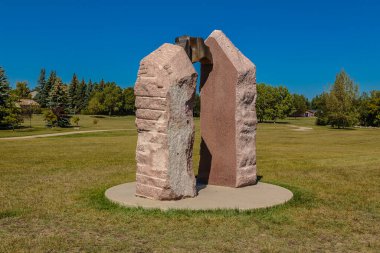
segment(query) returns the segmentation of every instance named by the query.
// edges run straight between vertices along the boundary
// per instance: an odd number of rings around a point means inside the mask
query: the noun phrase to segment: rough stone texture
[[[256,68],[254,64],[239,51],[221,31],[215,30],[208,38],[205,43],[210,48],[213,59],[213,65],[201,65],[201,134],[202,138],[200,164],[198,178],[200,182],[216,185],[238,187],[254,184],[256,180],[256,151],[255,147],[256,125],[257,121],[255,108],[256,96],[256,80],[255,76]]]
[[[170,44],[164,44],[141,61],[135,88],[136,102],[136,124],[138,131],[138,141],[136,151],[137,170],[136,175],[136,195],[152,199],[165,200],[181,199],[187,197],[194,197],[196,193],[195,180],[192,167],[192,150],[194,139],[193,106],[197,75],[190,60],[182,47]]]

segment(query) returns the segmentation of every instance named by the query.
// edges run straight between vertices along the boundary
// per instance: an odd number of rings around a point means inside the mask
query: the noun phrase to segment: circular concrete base
[[[219,209],[234,209],[245,210],[263,208],[269,207],[285,203],[293,197],[292,192],[282,187],[265,183],[259,183],[255,185],[240,188],[236,188],[208,185],[198,185],[198,196],[174,201],[164,201],[154,200],[138,197],[135,196],[135,182],[118,185],[110,188],[105,192],[105,196],[111,201],[118,204],[129,207],[157,208],[162,210],[175,209],[200,210]]]

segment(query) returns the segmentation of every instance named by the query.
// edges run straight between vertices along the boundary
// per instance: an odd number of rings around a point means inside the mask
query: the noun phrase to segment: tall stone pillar
[[[136,103],[136,124],[138,131],[138,141],[136,151],[137,170],[136,175],[136,195],[152,199],[165,200],[170,200],[188,197],[194,197],[196,194],[195,179],[192,166],[192,153],[194,138],[193,107],[197,75],[192,63],[182,47],[170,44],[163,44],[162,46],[147,56],[141,62],[135,87]]]
[[[254,184],[256,180],[256,156],[255,141],[257,120],[255,107],[256,95],[256,88],[255,65],[241,53],[221,31],[214,30],[205,42],[210,49],[213,60],[213,65],[201,65],[201,134],[202,140],[201,145],[200,164],[198,178],[199,182],[215,185],[238,187]]]

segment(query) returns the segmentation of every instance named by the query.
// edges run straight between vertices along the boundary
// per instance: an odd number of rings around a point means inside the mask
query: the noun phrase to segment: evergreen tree
[[[94,90],[102,92],[102,90],[103,92],[106,85],[105,81],[102,79],[101,80],[99,83],[95,83],[94,88]]]
[[[47,86],[49,91],[51,91],[53,86],[55,85],[57,79],[60,79],[57,76],[56,71],[51,71],[51,72],[47,81]]]
[[[11,126],[13,129],[20,124],[23,120],[21,114],[21,110],[20,108],[16,106],[17,98],[18,100],[17,96],[12,96],[11,94],[11,90],[5,72],[1,66],[0,67],[0,126]]]
[[[9,97],[10,87],[8,82],[7,79],[5,72],[1,66],[0,67],[0,106],[4,106]],[[1,114],[0,116],[1,117]],[[1,121],[1,118],[0,119]]]
[[[69,106],[70,112],[75,114],[77,110],[77,101],[78,99],[77,92],[79,84],[79,81],[75,73],[74,73],[71,81],[69,85],[68,93],[69,101]]]
[[[86,84],[84,79],[83,78],[78,87],[76,94],[77,99],[76,104],[77,111],[75,112],[80,112],[83,108],[84,110],[85,104],[86,88]]]
[[[66,108],[68,103],[68,97],[66,92],[66,88],[63,84],[61,79],[56,77],[54,85],[49,95],[48,103],[48,107],[52,109],[59,107],[64,108]]]
[[[1,115],[3,115],[3,119],[2,120],[0,119],[0,126],[7,126],[12,128],[13,130],[23,122],[23,119],[21,109],[18,105],[17,107],[16,104],[18,100],[17,96],[9,96],[9,98],[6,102],[5,106],[2,109],[0,105],[0,117],[1,119]]]
[[[43,92],[45,89],[46,84],[45,69],[41,69],[39,79],[38,79],[36,88],[37,94],[35,99],[42,107],[46,107],[46,104],[44,104],[47,99],[48,98],[44,97],[43,96],[42,90]]]
[[[55,71],[51,71],[50,75],[44,86],[40,93],[41,99],[40,103],[41,107],[48,107],[49,100],[49,96],[52,89],[56,81],[57,77],[56,73]]]
[[[53,113],[56,117],[56,121],[54,121],[52,126],[66,127],[70,126],[70,118],[67,114],[68,97],[67,92],[67,86],[65,86],[62,82],[60,78],[56,78],[55,81],[54,85],[49,95],[49,100],[48,105],[50,109],[50,112],[48,112],[44,115],[50,115]],[[48,117],[45,117],[45,119],[49,126],[49,121]]]
[[[86,108],[88,106],[90,98],[92,94],[94,86],[90,78],[88,85],[87,83],[87,85],[85,97],[84,102],[84,108]]]

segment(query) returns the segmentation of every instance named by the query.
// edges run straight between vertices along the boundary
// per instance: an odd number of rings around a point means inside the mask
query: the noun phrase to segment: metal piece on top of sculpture
[[[239,51],[225,35],[222,31],[214,30],[204,43],[210,48],[213,60],[213,66],[201,64],[201,110],[200,114],[201,120],[201,149],[198,179],[200,183],[234,187],[240,187],[256,183],[256,153],[255,142],[257,121],[255,108],[256,96],[256,66]]]
[[[197,37],[191,37],[187,35],[182,35],[184,36],[177,37],[175,40],[175,44],[180,46],[184,48],[185,51],[189,57],[192,62],[193,63],[197,62],[201,62],[203,64],[212,64],[212,56],[209,49],[207,45],[205,45],[203,38]]]
[[[162,46],[147,56],[141,61],[135,86],[136,104],[136,124],[138,131],[138,141],[136,151],[137,170],[136,175],[136,195],[143,197],[160,200],[170,200],[196,196],[195,179],[192,166],[192,158],[194,135],[193,112],[193,103],[196,85],[197,74],[191,62],[182,47],[170,44],[163,44]]]

